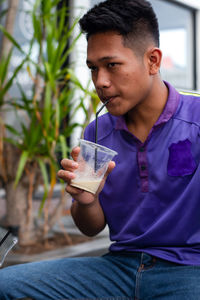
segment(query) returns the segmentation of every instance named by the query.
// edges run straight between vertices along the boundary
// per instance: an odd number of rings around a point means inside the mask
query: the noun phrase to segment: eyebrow
[[[97,60],[100,62],[102,62],[108,60],[115,59],[118,57],[116,56],[105,56]],[[87,59],[86,62],[87,65],[90,64],[94,63],[93,62]]]

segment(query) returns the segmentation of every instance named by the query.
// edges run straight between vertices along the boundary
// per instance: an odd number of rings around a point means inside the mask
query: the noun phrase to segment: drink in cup
[[[74,172],[76,176],[71,182],[71,185],[95,194],[106,171],[109,163],[112,159],[112,158],[118,153],[108,148],[103,146],[86,140],[80,139],[80,152],[77,161],[79,165],[78,168]]]

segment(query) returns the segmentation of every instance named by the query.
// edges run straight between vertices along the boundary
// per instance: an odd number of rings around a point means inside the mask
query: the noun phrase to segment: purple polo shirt
[[[182,95],[166,82],[169,92],[168,100],[162,114],[153,127],[145,142],[141,143],[133,134],[129,132],[123,117],[115,117],[107,113],[99,118],[98,143],[108,147],[118,152],[114,159],[116,163],[116,167],[109,175],[103,190],[100,194],[100,202],[103,209],[110,232],[111,245],[109,251],[138,252],[144,252],[172,262],[189,265],[200,265],[200,144],[200,97]],[[85,140],[95,141],[95,123],[91,122],[85,131]]]

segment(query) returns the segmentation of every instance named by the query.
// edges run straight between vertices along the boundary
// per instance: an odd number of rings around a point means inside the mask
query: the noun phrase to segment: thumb
[[[114,168],[115,167],[115,163],[114,161],[110,161],[108,167],[108,168],[104,176],[98,189],[97,194],[99,194],[103,188],[104,185],[107,177],[111,172]]]
[[[108,167],[108,168],[104,176],[104,179],[106,179],[109,174],[110,172],[111,174],[111,172],[115,167],[115,162],[114,161],[110,161]]]

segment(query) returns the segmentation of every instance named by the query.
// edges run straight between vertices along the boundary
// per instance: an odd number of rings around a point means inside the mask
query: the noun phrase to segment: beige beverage
[[[97,190],[102,179],[77,179],[76,181],[76,179],[71,182],[71,186],[77,187],[84,190],[92,193],[95,194]]]

